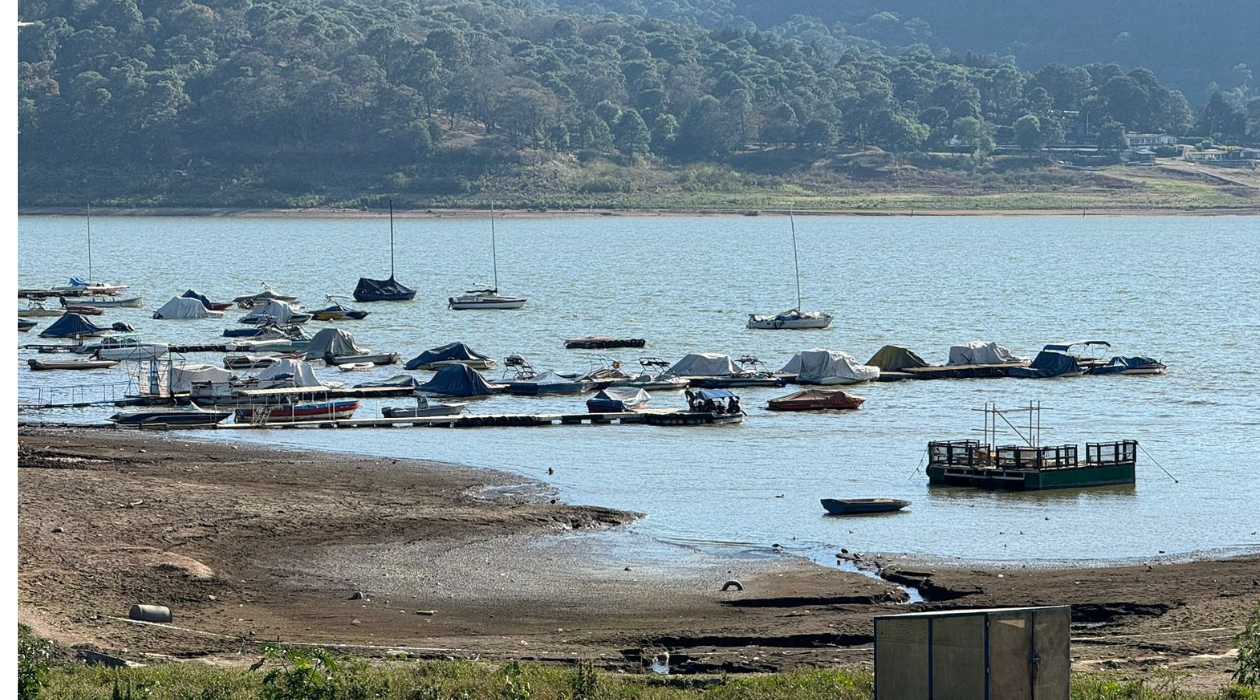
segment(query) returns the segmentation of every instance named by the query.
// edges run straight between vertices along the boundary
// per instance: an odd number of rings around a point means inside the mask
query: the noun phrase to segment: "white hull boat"
[[[463,412],[468,404],[463,402],[446,403],[434,400],[424,396],[417,395],[415,408],[406,408],[388,407],[382,408],[382,415],[386,418],[412,418],[457,415]]]
[[[789,311],[773,315],[762,315],[750,314],[746,325],[747,329],[786,330],[821,329],[828,327],[834,317],[825,312],[807,312],[801,310],[802,304],[799,263],[794,217],[789,211],[793,247],[797,296],[797,306]]]
[[[96,351],[96,355],[99,359],[104,360],[134,361],[156,359],[169,353],[169,346],[161,343],[147,343],[145,344],[124,345],[112,347],[102,347]]]
[[[494,219],[494,209],[492,204],[490,217],[492,238],[492,259],[494,279],[493,287],[485,289],[469,290],[464,295],[448,298],[448,307],[453,310],[510,310],[522,308],[528,300],[524,298],[506,296],[499,294],[497,269],[497,243]]]
[[[143,297],[138,297],[123,299],[78,298],[72,298],[72,302],[63,297],[61,300],[62,306],[86,306],[100,308],[142,308],[143,304]]]
[[[476,290],[460,296],[448,299],[449,308],[456,310],[495,309],[505,310],[520,309],[526,304],[527,300],[523,298],[510,297],[501,295],[494,290]]]
[[[748,329],[785,329],[789,330],[812,329],[820,329],[828,327],[833,319],[832,315],[822,312],[802,312],[795,309],[772,316],[762,316],[750,314],[747,325]]]

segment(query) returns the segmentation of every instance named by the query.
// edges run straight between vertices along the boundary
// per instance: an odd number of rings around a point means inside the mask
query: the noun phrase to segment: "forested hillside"
[[[678,11],[678,20],[603,13],[608,8],[642,13],[644,8],[619,2],[547,5],[510,2],[384,3],[349,0],[87,0],[22,0],[19,51],[20,188],[24,203],[62,201],[66,192],[166,202],[270,203],[266,192],[317,203],[336,190],[403,191],[436,195],[468,194],[489,174],[530,171],[535,185],[551,171],[559,189],[573,186],[560,166],[721,163],[738,170],[766,164],[741,157],[753,152],[789,160],[814,160],[873,146],[894,153],[915,153],[955,143],[982,156],[1000,139],[1031,150],[1088,125],[1113,141],[1124,128],[1244,139],[1260,118],[1221,98],[1196,117],[1181,92],[1167,88],[1152,71],[1098,63],[1075,68],[1053,63],[1030,74],[1007,62],[918,45],[892,52],[819,21],[796,18],[770,32],[744,27],[705,29]],[[587,177],[579,185],[591,191],[623,191],[634,183]]]

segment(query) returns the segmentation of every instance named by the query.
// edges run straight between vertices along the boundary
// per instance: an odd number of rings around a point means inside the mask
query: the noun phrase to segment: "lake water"
[[[850,389],[869,399],[859,412],[779,415],[764,410],[765,401],[789,390],[741,389],[748,418],[744,425],[695,428],[628,426],[480,429],[223,431],[216,438],[434,460],[503,469],[547,481],[567,500],[647,512],[635,529],[658,538],[686,542],[780,543],[802,553],[849,550],[975,560],[1099,561],[1260,549],[1260,377],[1255,359],[1260,333],[1260,219],[1253,217],[804,217],[797,219],[805,308],[831,311],[837,319],[823,331],[756,331],[744,329],[747,312],[778,312],[795,305],[790,232],[785,218],[583,217],[502,219],[498,227],[500,287],[530,300],[521,311],[454,312],[446,309],[446,297],[490,279],[489,225],[485,218],[396,219],[398,280],[420,290],[416,302],[367,305],[368,319],[341,323],[363,345],[412,357],[426,349],[459,339],[496,358],[523,352],[539,369],[586,370],[599,355],[630,363],[644,353],[675,361],[691,350],[756,355],[777,370],[799,349],[822,347],[847,351],[864,361],[885,343],[905,345],[932,362],[945,362],[950,344],[991,339],[1029,357],[1049,341],[1080,338],[1109,339],[1116,354],[1153,356],[1170,366],[1166,376],[879,383]],[[327,293],[350,294],[359,275],[388,276],[387,219],[96,217],[92,222],[96,278],[127,282],[146,302],[143,310],[109,310],[103,320],[132,322],[144,338],[156,341],[212,341],[243,312],[232,309],[224,320],[151,321],[151,311],[189,286],[219,301],[257,290],[265,280],[318,309]],[[1012,408],[1041,400],[1046,444],[1134,438],[1180,481],[1174,482],[1140,452],[1137,486],[1026,494],[928,488],[919,466],[927,440],[976,437],[985,401]],[[22,216],[19,221],[19,285],[47,286],[86,272],[83,218]],[[911,499],[911,509],[898,515],[841,519],[823,517],[818,498],[872,496]],[[473,404],[475,412],[584,412],[584,397],[536,398],[503,396]],[[25,349],[18,369],[20,389],[126,379],[123,368],[93,373],[27,373]],[[565,351],[562,339],[590,334],[647,338],[646,350]],[[320,367],[321,377],[358,381],[399,374],[398,366],[350,375]],[[108,409],[39,413],[44,419],[99,421]],[[682,406],[680,393],[654,394],[655,407]],[[365,402],[361,417],[378,413],[391,402]],[[220,354],[189,359],[219,365]]]

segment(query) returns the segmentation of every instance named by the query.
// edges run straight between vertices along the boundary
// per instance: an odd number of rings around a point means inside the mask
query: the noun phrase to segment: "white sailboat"
[[[797,297],[798,302],[795,308],[775,315],[762,315],[750,314],[747,324],[748,329],[819,329],[826,328],[834,318],[826,312],[810,312],[802,310],[801,291],[799,269],[799,258],[793,214],[790,210],[789,215],[791,227],[795,266]]]
[[[448,308],[455,310],[498,309],[520,309],[526,304],[527,298],[506,296],[499,293],[498,287],[497,264],[497,249],[496,232],[494,220],[494,208],[491,204],[492,258],[493,262],[494,284],[491,288],[468,290],[464,295],[448,298]]]
[[[52,287],[52,291],[56,292],[63,296],[92,296],[99,295],[116,296],[129,289],[129,285],[119,284],[96,283],[93,279],[93,272],[91,238],[90,203],[88,203],[86,215],[88,275],[86,279],[71,277],[68,284]],[[139,298],[134,301],[139,302]]]

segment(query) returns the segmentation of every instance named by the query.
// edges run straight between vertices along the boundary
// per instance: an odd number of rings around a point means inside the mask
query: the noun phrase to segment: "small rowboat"
[[[67,305],[64,307],[66,312],[90,316],[99,316],[104,314],[104,309],[93,306],[83,306],[75,304],[77,305]]]
[[[143,303],[143,298],[139,297],[123,299],[76,298],[72,302],[63,297],[60,301],[63,307],[78,307],[89,306],[103,308],[141,308]]]
[[[826,499],[821,499],[822,505],[830,515],[846,515],[893,512],[901,510],[910,505],[909,501],[893,499],[878,498],[872,499]]]
[[[69,370],[89,370],[110,368],[119,364],[118,360],[48,360],[28,359],[28,365],[32,371]]]
[[[375,365],[370,362],[357,362],[355,363],[348,363],[339,365],[339,369],[344,372],[363,371],[371,370]]]
[[[389,365],[395,364],[400,361],[400,356],[396,353],[376,353],[378,354],[346,355],[336,357],[331,355],[327,355],[323,358],[326,364],[334,366],[343,366],[352,364]]]

